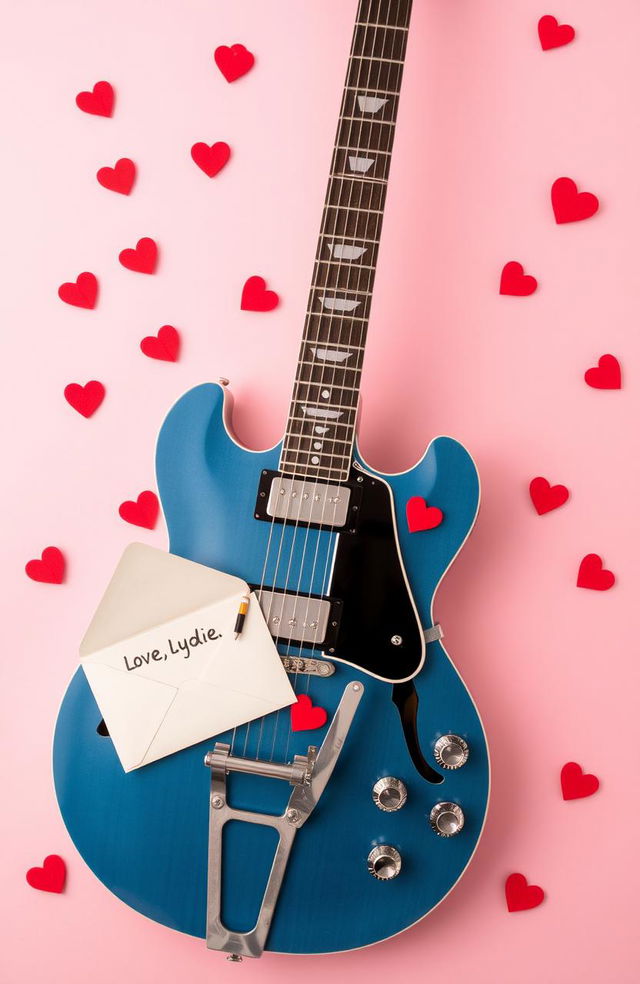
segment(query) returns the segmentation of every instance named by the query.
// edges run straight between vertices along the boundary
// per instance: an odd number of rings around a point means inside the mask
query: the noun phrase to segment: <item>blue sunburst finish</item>
[[[445,773],[443,783],[431,786],[418,775],[408,755],[391,685],[343,664],[330,679],[311,678],[310,697],[331,715],[348,681],[362,680],[366,691],[335,771],[313,815],[297,835],[266,949],[292,953],[321,953],[362,947],[403,931],[437,905],[459,878],[474,852],[484,822],[489,788],[489,765],[483,728],[471,697],[441,644],[432,642],[415,684],[420,698],[418,722],[422,750],[431,761],[434,741],[449,730],[466,738],[472,750],[466,767]],[[83,858],[108,888],[129,905],[160,923],[194,936],[205,936],[209,771],[202,762],[211,740],[125,775],[109,740],[95,733],[101,716],[81,669],[72,680],[60,710],[54,742],[54,775],[58,800],[68,830]],[[260,583],[271,524],[253,519],[259,470],[278,468],[280,447],[255,454],[234,442],[225,423],[225,390],[207,383],[188,392],[171,410],[161,430],[157,452],[157,475],[173,553]],[[464,447],[448,437],[434,439],[420,463],[410,472],[383,477],[393,489],[399,539],[407,574],[424,628],[432,625],[432,600],[439,582],[470,531],[477,513],[479,486],[475,467]],[[239,932],[253,927],[273,854],[273,831],[235,822],[225,829],[224,852],[223,919]],[[235,753],[285,760],[322,741],[324,730],[290,733],[288,712],[239,730]],[[282,782],[235,774],[229,778],[230,801],[238,807],[280,813],[290,790]],[[403,858],[402,872],[394,881],[376,881],[367,873],[366,856],[376,843],[395,844]],[[419,494],[445,512],[440,528],[409,535],[404,517],[406,500]],[[461,804],[466,824],[459,835],[448,840],[434,835],[427,820],[432,806],[441,799]],[[385,774],[402,778],[408,789],[407,805],[397,813],[379,812],[371,798],[372,785]],[[300,532],[293,548],[292,570],[303,570],[302,591],[322,591],[321,577],[307,575]],[[324,558],[335,534],[310,530],[308,546]],[[265,583],[286,584],[286,564],[267,568]],[[277,526],[287,564],[292,550],[293,528]]]

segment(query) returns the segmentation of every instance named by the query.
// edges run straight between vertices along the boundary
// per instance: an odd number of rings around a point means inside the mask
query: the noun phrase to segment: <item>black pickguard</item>
[[[423,634],[413,606],[402,568],[394,525],[392,492],[384,482],[354,469],[350,481],[356,481],[362,488],[362,497],[359,503],[355,532],[346,532],[339,536],[330,594],[343,600],[343,609],[333,655],[391,682],[407,679],[418,671],[424,651]],[[393,637],[400,637],[402,641],[397,645],[391,642]]]

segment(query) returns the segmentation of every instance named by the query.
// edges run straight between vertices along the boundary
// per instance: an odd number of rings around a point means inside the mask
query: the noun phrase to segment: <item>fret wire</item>
[[[354,345],[351,337],[355,329],[358,340],[364,343],[369,318],[328,310],[312,310],[318,298],[363,298],[366,313],[375,275],[390,156],[395,133],[395,123],[409,19],[411,0],[366,0],[361,0],[353,37],[319,241],[296,378],[289,421],[280,463],[312,477],[348,473],[353,442],[364,344]],[[376,118],[362,107],[362,115],[354,115],[358,94],[371,93],[388,97],[380,108],[386,117]],[[300,398],[302,392],[317,394],[323,389],[356,395],[356,406]],[[334,359],[306,358],[306,347],[354,354],[352,366]],[[372,156],[372,176],[362,172],[347,173],[347,156]],[[295,410],[311,403],[316,410],[340,410],[342,419],[301,416]],[[299,446],[304,443],[319,442],[312,429],[320,424],[331,429],[321,440],[328,450],[307,450]],[[372,262],[362,265],[344,253],[350,246]],[[334,449],[335,442],[345,446],[345,469],[332,464],[341,454]],[[320,463],[312,468],[309,463],[299,463],[299,457],[319,457]],[[351,436],[351,441],[333,436],[336,432]],[[338,261],[333,248],[344,247]],[[345,167],[339,168],[340,155],[345,155]],[[366,201],[381,207],[364,208]],[[345,385],[346,378],[359,385]],[[327,250],[332,258],[323,259]],[[345,109],[348,96],[350,112]],[[312,433],[304,433],[305,425]],[[342,204],[346,195],[349,204]],[[348,329],[349,341],[344,341]]]

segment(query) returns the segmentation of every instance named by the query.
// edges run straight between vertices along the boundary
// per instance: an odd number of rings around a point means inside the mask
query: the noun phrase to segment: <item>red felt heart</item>
[[[589,192],[578,192],[576,183],[568,177],[563,177],[558,179],[553,183],[551,191],[551,200],[556,222],[560,224],[584,220],[592,216],[598,211],[599,203],[597,196]]]
[[[80,92],[76,97],[76,105],[83,111],[90,114],[109,117],[113,114],[114,100],[114,90],[110,83],[103,81],[99,81],[93,86],[93,90]]]
[[[105,188],[125,195],[129,195],[132,189],[136,175],[136,168],[134,162],[128,158],[120,158],[113,167],[106,166],[99,169],[96,176],[99,183]]]
[[[62,301],[71,305],[88,309],[93,309],[96,303],[98,291],[98,281],[94,274],[89,272],[83,272],[77,278],[76,282],[66,282],[61,285],[58,290],[58,295]]]
[[[100,382],[95,380],[91,380],[83,386],[77,383],[71,383],[66,386],[64,392],[65,399],[79,413],[86,418],[90,418],[102,403],[105,395],[105,386]]]
[[[63,891],[66,879],[66,865],[62,858],[57,855],[49,855],[45,859],[42,867],[35,867],[28,870],[26,875],[26,879],[29,885],[34,888],[40,890],[55,893],[60,893]]]
[[[231,46],[220,46],[215,50],[214,57],[216,64],[221,72],[228,82],[232,82],[244,75],[253,67],[255,60],[254,55],[241,44],[235,44]]]
[[[562,767],[561,774],[561,784],[563,799],[568,800],[583,798],[593,795],[599,789],[599,780],[595,775],[584,773],[580,765],[574,762],[568,762]]]
[[[41,559],[33,559],[27,562],[25,566],[25,571],[28,577],[35,581],[43,583],[59,584],[63,582],[66,568],[64,556],[58,547],[50,546],[42,550]]]
[[[522,264],[516,261],[509,261],[503,268],[500,283],[500,294],[514,296],[527,296],[532,294],[537,289],[538,283],[535,277],[529,275],[525,275]]]
[[[551,15],[546,15],[541,17],[538,23],[538,33],[542,49],[547,50],[563,46],[571,42],[575,37],[575,30],[571,25],[565,24],[559,24],[556,18]]]
[[[534,908],[541,904],[545,896],[543,889],[536,885],[529,885],[525,876],[519,873],[513,873],[508,876],[505,883],[505,894],[508,910],[510,912],[521,911]]]
[[[265,280],[259,276],[252,276],[246,282],[242,292],[241,309],[247,311],[267,312],[274,309],[279,304],[279,296],[273,291],[267,290]]]
[[[290,706],[291,718],[291,725],[292,731],[298,731],[319,729],[324,726],[327,720],[327,712],[322,708],[318,706],[314,706],[309,696],[301,693],[297,698],[297,703]]]
[[[439,526],[443,520],[443,513],[439,508],[432,506],[428,506],[426,502],[422,497],[414,496],[407,501],[406,508],[406,515],[408,528],[411,533],[433,529]]]
[[[618,360],[612,354],[605,354],[599,358],[597,367],[590,368],[585,372],[584,377],[587,384],[593,388],[602,389],[621,389],[621,369]]]
[[[610,571],[603,567],[603,562],[600,556],[596,554],[589,554],[584,557],[580,564],[577,581],[577,586],[579,587],[602,591],[610,589],[615,584],[615,575]]]
[[[191,156],[194,161],[209,178],[213,177],[219,173],[229,160],[231,152],[229,145],[221,141],[211,145],[201,142],[194,144],[191,149]]]
[[[159,330],[156,336],[148,336],[142,339],[140,343],[141,351],[147,356],[153,359],[174,362],[178,359],[180,344],[180,337],[178,331],[172,325],[164,325]]]
[[[144,491],[138,495],[136,502],[129,500],[122,503],[119,507],[119,514],[122,519],[131,524],[149,529],[154,529],[157,521],[159,510],[159,502],[156,494],[152,491]]]
[[[540,516],[559,507],[567,501],[569,497],[569,491],[564,485],[558,484],[552,486],[546,478],[540,477],[536,477],[531,482],[529,488],[530,496],[534,506]]]
[[[158,249],[154,240],[147,237],[142,237],[138,242],[135,248],[130,248],[122,250],[119,255],[119,261],[126,268],[133,271],[148,274],[153,274],[156,270],[158,255]]]

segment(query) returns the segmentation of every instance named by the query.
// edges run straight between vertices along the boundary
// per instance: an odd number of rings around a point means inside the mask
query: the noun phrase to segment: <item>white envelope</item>
[[[81,663],[118,755],[126,772],[291,704],[296,700],[255,594],[252,598],[241,635],[234,641],[234,629],[240,598],[250,590],[243,580],[136,542],[127,547],[81,644]]]

